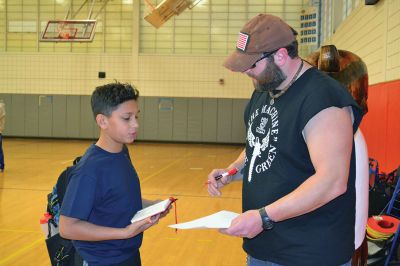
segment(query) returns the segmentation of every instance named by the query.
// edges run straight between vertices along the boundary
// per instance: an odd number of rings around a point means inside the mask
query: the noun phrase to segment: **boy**
[[[96,88],[91,97],[92,110],[97,124],[100,128],[100,136],[96,144],[90,146],[71,174],[71,179],[61,208],[60,225],[60,233],[62,237],[72,239],[77,252],[74,260],[81,265],[130,265],[141,265],[139,249],[142,243],[143,231],[147,229],[158,222],[159,215],[131,224],[130,220],[136,212],[142,208],[142,202],[139,179],[126,150],[125,144],[132,143],[136,137],[138,126],[138,116],[139,110],[137,100],[139,92],[129,84],[112,83]]]

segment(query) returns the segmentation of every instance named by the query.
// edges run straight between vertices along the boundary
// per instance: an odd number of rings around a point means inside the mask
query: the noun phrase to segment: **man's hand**
[[[211,196],[221,196],[222,194],[220,190],[220,188],[221,188],[228,184],[232,181],[232,176],[225,176],[218,180],[215,180],[215,177],[223,174],[224,173],[228,172],[230,170],[224,169],[214,169],[208,176],[207,187],[208,185],[208,191]]]
[[[219,229],[220,232],[228,235],[240,237],[253,238],[263,231],[262,225],[262,221],[258,210],[250,210],[243,213],[234,219],[233,219],[231,224],[229,228],[225,229]]]

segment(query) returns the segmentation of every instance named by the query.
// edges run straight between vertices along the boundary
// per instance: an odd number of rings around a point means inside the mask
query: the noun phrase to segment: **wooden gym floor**
[[[39,219],[45,211],[47,201],[46,196],[52,189],[60,172],[71,164],[75,157],[81,155],[93,141],[75,140],[31,139],[5,138],[3,142],[5,157],[5,172],[0,174],[0,265],[33,265],[38,266],[50,264],[45,243],[45,238],[39,226]],[[224,189],[221,198],[210,198],[204,184],[211,169],[225,167],[238,156],[243,147],[230,145],[181,144],[137,142],[129,146],[130,153],[141,182],[143,198],[152,199],[164,199],[172,195],[177,198],[178,221],[183,222],[211,214],[220,210],[241,211],[241,182],[234,183]],[[166,226],[174,223],[174,215],[172,210],[170,215],[161,220],[159,224],[146,231],[141,249],[142,262],[143,266],[228,266],[245,265],[245,254],[241,248],[242,240],[220,234],[215,230],[181,230],[177,232]]]

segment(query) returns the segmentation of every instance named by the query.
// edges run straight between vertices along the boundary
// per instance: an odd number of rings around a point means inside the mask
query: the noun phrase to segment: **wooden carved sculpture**
[[[320,51],[311,53],[305,60],[322,71],[326,72],[328,75],[342,83],[349,91],[353,97],[360,106],[364,112],[364,115],[368,110],[367,104],[368,92],[368,78],[367,67],[360,57],[351,52],[343,50],[337,50],[334,45],[327,45],[321,47]]]

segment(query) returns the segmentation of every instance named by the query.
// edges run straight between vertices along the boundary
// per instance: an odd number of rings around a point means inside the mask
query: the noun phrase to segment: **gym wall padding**
[[[248,101],[247,99],[188,98],[181,97],[169,98],[144,96],[139,98],[139,123],[138,140],[155,141],[188,142],[221,143],[236,143],[241,144],[245,142],[245,130],[243,116],[244,109]],[[0,94],[0,98],[6,103],[6,125],[3,136],[18,137],[71,138],[78,139],[97,139],[99,132],[93,117],[90,105],[90,95],[49,95],[27,94]]]
[[[368,151],[369,157],[377,160],[381,171],[388,173],[396,169],[400,164],[400,80],[370,85],[368,89],[368,112],[365,116],[361,124],[361,129],[365,137],[368,147]]]

